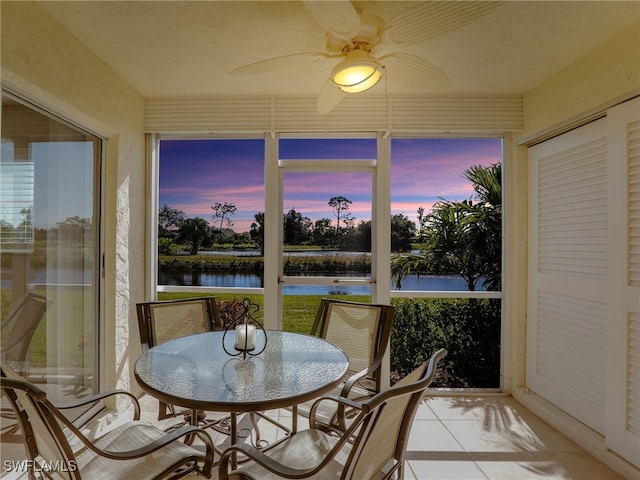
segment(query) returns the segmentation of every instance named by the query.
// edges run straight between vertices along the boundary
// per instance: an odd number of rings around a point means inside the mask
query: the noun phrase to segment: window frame
[[[354,164],[364,170],[373,169],[372,216],[372,243],[377,243],[376,255],[372,255],[372,274],[377,279],[372,285],[372,299],[379,303],[389,303],[394,298],[421,298],[498,299],[501,303],[501,347],[500,390],[505,390],[505,359],[509,357],[510,344],[504,342],[510,333],[506,331],[504,290],[505,260],[507,253],[505,249],[505,167],[507,158],[505,134],[488,133],[476,134],[462,132],[458,134],[415,134],[383,132],[373,133],[368,132],[338,133],[329,132],[315,133],[268,132],[264,135],[265,151],[265,222],[269,223],[275,217],[280,228],[265,231],[265,247],[264,288],[198,287],[157,286],[157,225],[159,172],[158,167],[159,141],[169,139],[257,139],[259,135],[241,134],[208,135],[186,134],[148,134],[149,148],[148,204],[147,231],[151,233],[148,253],[149,298],[156,299],[159,292],[196,292],[208,294],[224,293],[241,294],[260,294],[264,295],[265,328],[282,328],[282,292],[279,280],[280,276],[282,232],[282,208],[281,195],[282,187],[281,168],[291,165],[302,170],[315,168],[311,160],[280,160],[278,153],[278,139],[283,138],[350,138],[375,137],[377,141],[377,159],[373,162],[366,160],[353,160]],[[391,222],[383,222],[375,219],[391,218],[391,141],[396,138],[434,139],[449,138],[499,138],[502,143],[501,163],[503,167],[502,264],[503,289],[499,291],[436,291],[392,290],[390,262],[391,258]],[[478,391],[486,390],[494,393],[497,389],[472,389]]]
[[[95,260],[92,277],[94,301],[92,316],[94,323],[95,332],[92,344],[84,348],[93,348],[95,355],[92,367],[94,377],[93,384],[95,388],[94,395],[105,390],[105,370],[108,357],[104,354],[105,326],[105,281],[105,233],[106,235],[104,208],[106,196],[104,181],[106,177],[106,161],[108,137],[98,132],[96,128],[83,122],[75,121],[69,116],[64,114],[65,106],[55,105],[31,94],[24,93],[21,89],[9,82],[1,88],[2,98],[6,97],[62,125],[94,137],[98,151],[94,152],[92,168],[93,187],[93,202],[92,211],[94,228],[92,244],[92,251]],[[103,407],[101,401],[81,415],[80,420],[84,418],[89,419]],[[0,103],[0,115],[3,108]]]

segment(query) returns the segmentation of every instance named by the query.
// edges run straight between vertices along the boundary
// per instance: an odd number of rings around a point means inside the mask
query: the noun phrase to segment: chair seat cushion
[[[191,455],[194,459],[203,456],[202,452],[179,441],[175,441],[149,455],[131,460],[115,461],[103,458],[88,449],[76,453],[79,468],[83,478],[95,480],[131,479],[154,478],[162,468],[170,469],[173,465],[180,464],[185,457]],[[132,421],[119,426],[95,441],[95,445],[101,449],[113,452],[121,452],[134,450],[165,436],[166,432],[147,422]]]
[[[269,450],[268,454],[270,458],[291,468],[302,469],[310,469],[320,464],[327,456],[337,441],[337,437],[327,434],[319,430],[310,429],[296,433]],[[234,471],[229,477],[233,479],[273,480],[282,478],[254,462],[250,462]],[[349,452],[349,448],[347,444],[336,457],[329,462],[318,474],[303,478],[316,479],[339,478],[341,472]]]

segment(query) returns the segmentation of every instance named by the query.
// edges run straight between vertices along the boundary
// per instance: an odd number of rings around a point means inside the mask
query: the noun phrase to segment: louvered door
[[[636,465],[640,464],[640,98],[608,110],[606,117],[529,148],[529,277],[527,333],[527,387],[603,435],[609,448]]]
[[[609,283],[609,330],[608,395],[607,427],[606,442],[608,447],[636,465],[640,467],[640,98],[612,109],[607,113],[610,201],[610,272],[616,272]]]
[[[602,119],[529,149],[530,213],[529,309],[528,320],[527,382],[529,388],[599,432],[605,432],[607,349],[607,284],[608,255],[607,154],[606,120]]]

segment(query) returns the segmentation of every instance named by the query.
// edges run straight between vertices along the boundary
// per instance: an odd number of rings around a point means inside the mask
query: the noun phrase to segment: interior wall
[[[610,101],[640,88],[640,21],[620,33],[524,95],[523,103],[524,113],[524,126],[523,137],[528,137],[574,117],[578,116]],[[638,8],[638,18],[640,18],[640,2]]]
[[[620,33],[524,95],[524,129],[519,136],[514,136],[513,150],[515,159],[506,182],[526,186],[528,182],[528,149],[526,143],[541,135],[555,130],[558,126],[578,119],[616,101],[631,97],[640,93],[640,22]],[[525,347],[527,316],[526,281],[522,289],[523,279],[527,278],[528,217],[527,212],[527,198],[537,192],[529,192],[525,195],[514,195],[510,216],[504,220],[509,223],[512,237],[505,240],[516,242],[512,258],[505,259],[515,290],[513,327],[511,339],[514,350],[510,372],[513,376],[514,395],[529,408],[624,476],[637,474],[637,470],[607,449],[602,437],[537,396],[528,394],[525,370]]]
[[[513,135],[512,145],[505,145],[512,154],[512,163],[505,170],[505,183],[519,186],[505,210],[505,223],[508,227],[505,233],[505,243],[514,247],[506,249],[511,255],[505,259],[505,289],[511,289],[504,295],[509,299],[506,306],[511,325],[510,339],[513,350],[509,363],[510,367],[506,374],[511,376],[513,389],[526,386],[525,369],[527,249],[528,216],[527,211],[527,146],[518,144],[521,139],[528,139],[611,101],[640,90],[640,25],[639,21],[525,94],[523,98],[524,130],[517,135]]]
[[[103,171],[103,239],[105,258],[105,274],[103,280],[103,326],[101,342],[104,363],[103,388],[119,387],[136,390],[137,386],[132,377],[133,363],[140,353],[134,303],[144,298],[144,222],[140,220],[145,208],[144,98],[115,74],[36,4],[29,2],[3,2],[1,4],[1,49],[2,85],[36,103],[105,138],[105,163]]]

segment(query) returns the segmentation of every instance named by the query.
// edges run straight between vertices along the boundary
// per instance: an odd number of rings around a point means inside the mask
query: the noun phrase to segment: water
[[[293,251],[287,251],[283,252],[283,257],[300,256],[306,256],[310,257],[321,256],[329,256],[333,255],[340,256],[370,256],[371,252],[349,252],[334,250],[295,250]],[[260,256],[260,250],[221,250],[219,251],[198,251],[198,255],[215,256]]]
[[[259,288],[264,287],[262,276],[250,273],[216,273],[192,271],[160,271],[158,277],[158,284],[174,286],[201,286]],[[460,276],[411,275],[402,280],[402,290],[431,291],[467,291],[465,282]],[[93,272],[89,269],[56,269],[54,275],[49,274],[44,270],[32,270],[30,274],[30,283],[37,283],[91,285]],[[329,285],[325,286],[307,285],[283,285],[283,291],[284,295],[324,295],[339,294],[366,295],[370,294],[370,287],[366,285]],[[311,256],[331,254],[335,252],[314,250],[304,251],[288,252],[284,255],[299,256]],[[260,254],[253,251],[230,251],[228,252],[201,252],[212,255],[219,254],[252,255]],[[9,272],[3,272],[2,288],[10,288],[11,282]],[[364,255],[359,252],[339,252],[340,255]],[[345,277],[360,276],[356,274],[344,274]],[[477,290],[484,290],[480,281]],[[393,282],[392,289],[398,290]],[[322,274],[313,274],[317,276]]]
[[[263,280],[261,276],[254,274],[228,274],[200,272],[165,271],[159,273],[158,283],[162,285],[181,286],[207,286],[226,287],[259,288],[263,287]],[[402,280],[402,290],[435,291],[467,291],[465,280],[458,276],[411,275]],[[325,286],[307,285],[283,285],[283,291],[284,295],[317,295],[340,294],[370,294],[370,287],[365,285],[329,285]],[[397,290],[394,283],[392,289]]]

